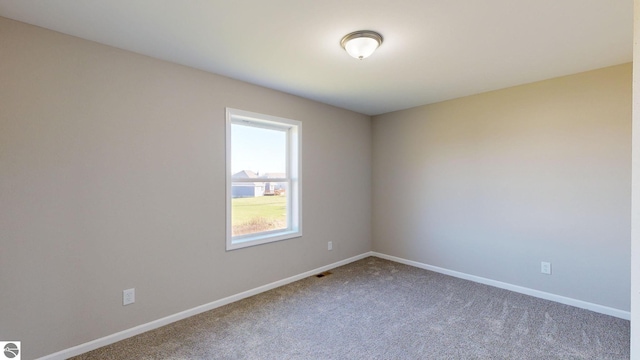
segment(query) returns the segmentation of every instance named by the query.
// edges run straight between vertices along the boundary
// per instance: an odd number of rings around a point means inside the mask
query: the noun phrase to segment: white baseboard
[[[302,279],[367,257],[372,256],[372,252],[368,252],[340,261],[312,270],[281,280],[262,286],[206,304],[187,310],[144,324],[101,338],[67,349],[42,357],[38,360],[62,360],[88,352],[99,348],[169,324],[228,304],[235,302]]]
[[[630,312],[588,302],[528,288],[485,278],[460,272],[434,266],[376,252],[372,252],[371,255],[384,259],[436,272],[455,277],[491,286],[508,290],[527,295],[568,305],[627,320],[630,320]]]

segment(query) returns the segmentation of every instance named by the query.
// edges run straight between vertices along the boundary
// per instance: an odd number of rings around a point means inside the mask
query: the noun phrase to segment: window
[[[230,250],[302,236],[301,220],[300,143],[302,124],[298,121],[227,108],[226,116],[227,174],[226,188],[227,198],[227,215],[226,248]]]

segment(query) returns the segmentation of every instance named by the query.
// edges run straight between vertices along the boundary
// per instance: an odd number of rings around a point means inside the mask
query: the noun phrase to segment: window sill
[[[226,249],[228,251],[249,247],[284,240],[301,237],[302,236],[302,232],[298,230],[285,230],[283,231],[276,231],[268,233],[264,233],[253,235],[246,235],[228,239]]]

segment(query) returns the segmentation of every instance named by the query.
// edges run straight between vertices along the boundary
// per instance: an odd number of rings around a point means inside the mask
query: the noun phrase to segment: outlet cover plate
[[[549,262],[541,262],[541,273],[544,274],[551,275],[551,263]]]
[[[133,288],[129,289],[123,290],[123,306],[135,303],[135,288]]]

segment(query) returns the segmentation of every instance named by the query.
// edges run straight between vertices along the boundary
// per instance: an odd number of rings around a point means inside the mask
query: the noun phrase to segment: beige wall
[[[631,359],[640,359],[640,72],[638,67],[640,64],[640,0],[634,0],[634,51],[633,90],[633,169],[632,198],[633,205],[632,212],[632,240],[631,281]]]
[[[45,355],[369,251],[371,247],[371,126],[369,117],[274,91],[0,18],[0,229],[0,340],[22,340],[24,360]],[[300,120],[303,124],[303,203],[304,237],[225,253],[225,106]],[[122,307],[122,289],[136,287],[136,304]],[[327,251],[328,240],[333,241],[334,251]]]
[[[630,251],[631,123],[631,63],[618,66],[482,94],[373,117],[373,250],[379,252],[443,268],[622,310],[629,311]],[[552,276],[540,274],[540,261],[552,261]]]

